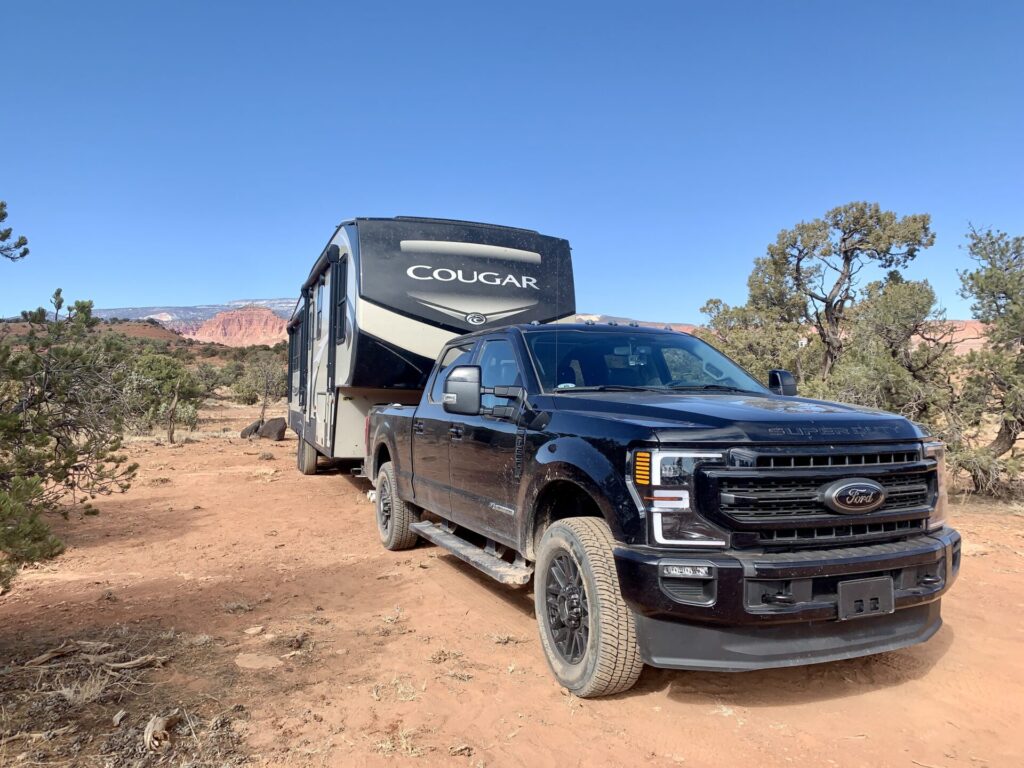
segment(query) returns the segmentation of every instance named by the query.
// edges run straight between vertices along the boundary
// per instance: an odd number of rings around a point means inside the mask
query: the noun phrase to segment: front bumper
[[[736,550],[717,553],[675,553],[647,548],[616,546],[615,557],[623,597],[635,613],[642,656],[652,666],[688,669],[742,670],[807,664],[881,652],[925,641],[942,625],[938,601],[958,575],[960,560],[960,535],[947,527],[932,534],[896,542],[837,549],[753,553]],[[894,588],[894,613],[838,621],[838,585],[841,581],[890,575]],[[705,566],[708,578],[674,578],[665,566]]]

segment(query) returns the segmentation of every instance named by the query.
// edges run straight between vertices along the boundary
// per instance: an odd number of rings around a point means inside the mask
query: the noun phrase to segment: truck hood
[[[748,395],[727,393],[694,395],[685,393],[625,392],[584,393],[554,395],[555,407],[559,412],[570,412],[582,416],[615,420],[651,429],[654,439],[664,443],[704,441],[721,442],[782,442],[805,443],[865,442],[921,439],[926,433],[905,418],[883,411],[851,405],[793,397]]]

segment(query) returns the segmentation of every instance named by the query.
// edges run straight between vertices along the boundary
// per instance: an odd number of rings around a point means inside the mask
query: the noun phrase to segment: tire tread
[[[378,475],[378,500],[381,475],[385,475],[390,487],[392,506],[390,535],[388,541],[381,540],[386,549],[393,551],[407,550],[415,546],[419,538],[410,526],[418,520],[412,509],[402,500],[397,496],[397,486],[393,464],[389,461],[383,464]]]
[[[596,650],[597,662],[593,672],[581,688],[572,692],[582,698],[612,695],[628,690],[636,684],[643,667],[638,644],[635,620],[631,611],[622,598],[614,563],[612,534],[603,519],[590,517],[564,518],[554,524],[566,527],[584,548],[593,580],[597,588],[599,631],[599,644]]]

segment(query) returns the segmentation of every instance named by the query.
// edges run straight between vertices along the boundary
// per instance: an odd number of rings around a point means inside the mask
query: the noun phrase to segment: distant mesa
[[[187,337],[198,341],[217,343],[234,347],[261,345],[272,346],[287,339],[286,326],[287,320],[266,307],[250,306],[220,312],[204,322],[191,332],[181,332]]]
[[[94,314],[102,319],[140,320],[154,320],[182,337],[236,347],[262,344],[273,345],[286,340],[285,325],[296,304],[295,298],[239,300],[220,304],[185,306],[132,307],[94,310]]]

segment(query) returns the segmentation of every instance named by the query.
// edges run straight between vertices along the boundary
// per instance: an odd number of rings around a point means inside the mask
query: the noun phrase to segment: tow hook
[[[786,605],[791,605],[796,603],[795,597],[792,594],[781,592],[773,594],[765,594],[763,597],[764,602],[771,604]]]
[[[936,586],[941,583],[941,578],[937,576],[933,575],[926,575],[921,577],[918,582],[920,586],[929,587]]]

